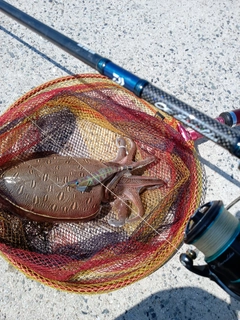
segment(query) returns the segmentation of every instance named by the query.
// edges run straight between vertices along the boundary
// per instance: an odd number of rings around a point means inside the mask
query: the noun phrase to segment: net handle
[[[61,48],[81,61],[134,93],[139,97],[154,105],[158,109],[163,111],[170,115],[197,132],[221,146],[240,159],[240,137],[236,131],[201,112],[171,95],[154,86],[147,81],[140,78],[103,57],[99,55],[77,42],[76,42],[50,27],[46,25],[20,10],[4,1],[0,0],[0,10],[16,20]]]

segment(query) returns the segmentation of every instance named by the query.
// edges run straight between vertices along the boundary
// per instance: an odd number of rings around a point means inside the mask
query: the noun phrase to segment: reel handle
[[[190,271],[200,276],[202,276],[208,278],[213,281],[218,285],[231,296],[237,300],[240,301],[240,296],[232,290],[222,281],[220,279],[217,275],[210,271],[210,270],[207,264],[205,265],[195,266],[193,265],[193,261],[196,257],[196,252],[192,250],[188,250],[186,253],[182,253],[180,256],[180,261],[184,267],[185,267]]]
[[[193,250],[189,250],[185,253],[182,253],[180,256],[180,261],[184,267],[185,267],[190,271],[198,275],[205,277],[210,278],[210,272],[209,268],[207,264],[206,265],[194,266],[193,264],[193,260],[196,259],[197,256],[195,251]]]
[[[193,260],[196,259],[196,252],[188,248],[187,252],[180,255],[180,262],[190,271],[200,276],[206,277],[213,281],[229,294],[237,300],[240,301],[240,273],[239,269],[240,257],[240,221],[228,211],[223,205],[222,201],[213,201],[205,204],[198,208],[190,218],[185,228],[184,242],[191,245],[192,244],[200,251],[204,254],[206,264],[197,266],[194,265]]]

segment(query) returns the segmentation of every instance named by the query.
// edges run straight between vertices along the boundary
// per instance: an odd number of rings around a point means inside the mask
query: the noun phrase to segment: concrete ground
[[[82,0],[37,0],[8,0],[8,2],[61,32],[144,79],[149,80],[157,86],[213,117],[218,116],[221,112],[239,108],[240,92],[240,21],[240,0],[191,0],[146,1]],[[143,280],[117,291],[107,294],[88,296],[65,293],[49,288],[27,278],[8,264],[5,260],[0,259],[0,319],[34,319],[38,320],[49,319],[114,319],[121,320],[140,319],[144,320],[219,319],[223,320],[240,319],[240,304],[211,281],[191,274],[179,262],[179,254],[187,249],[185,245],[171,260],[156,272]],[[0,112],[3,113],[12,102],[32,88],[52,79],[72,73],[94,72],[89,67],[0,12],[0,54],[1,60],[0,77],[1,81],[0,94]],[[198,146],[208,179],[207,200],[222,199],[226,205],[239,195],[240,177],[237,160],[226,151],[210,142],[205,142]],[[231,212],[236,214],[240,205],[236,205]]]

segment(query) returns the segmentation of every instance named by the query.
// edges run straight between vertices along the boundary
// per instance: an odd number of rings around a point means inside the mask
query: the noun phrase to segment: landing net
[[[51,153],[89,158],[105,162],[113,159],[116,154],[116,138],[121,136],[132,139],[137,145],[136,161],[152,155],[156,158],[154,165],[147,167],[142,174],[160,178],[167,183],[164,187],[143,192],[140,197],[146,212],[141,221],[118,228],[108,225],[109,218],[114,216],[111,203],[103,204],[101,211],[95,219],[80,223],[55,223],[35,222],[17,215],[14,209],[9,207],[0,197],[0,251],[7,260],[28,276],[42,283],[58,289],[85,294],[102,293],[121,288],[147,276],[163,265],[176,251],[183,239],[183,231],[190,216],[202,203],[204,193],[205,177],[192,141],[185,142],[177,130],[178,121],[163,113],[157,112],[153,106],[135,96],[130,92],[102,76],[89,74],[60,78],[37,87],[20,98],[0,117],[0,175],[7,167],[36,155],[46,156]]]

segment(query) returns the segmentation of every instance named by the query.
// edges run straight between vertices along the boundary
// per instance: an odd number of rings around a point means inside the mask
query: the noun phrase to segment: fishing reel
[[[197,210],[190,218],[185,229],[184,240],[185,244],[193,245],[204,254],[206,265],[194,265],[194,260],[196,259],[197,255],[196,251],[191,249],[180,255],[180,261],[188,270],[200,276],[207,277],[215,282],[231,296],[240,301],[240,221],[227,210],[232,204],[230,204],[226,209],[223,205],[222,201],[212,201],[201,206]]]
[[[225,208],[222,201],[212,201],[201,206],[197,210],[190,218],[185,229],[184,243],[195,246],[197,250],[188,249],[187,252],[180,255],[180,261],[188,270],[200,276],[207,277],[215,282],[231,296],[240,301],[240,221],[227,210],[240,200],[240,196]],[[230,127],[240,125],[240,109],[222,113],[216,120],[225,124]],[[205,257],[206,265],[194,265],[194,261],[197,256],[197,251],[201,251]],[[200,137],[199,133],[189,130],[192,139],[195,140]]]

